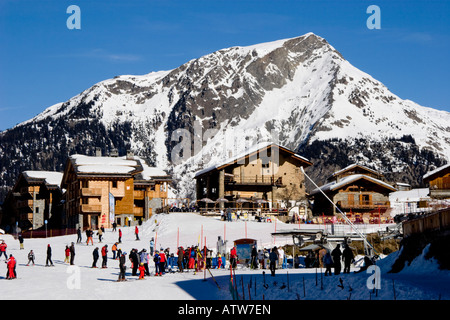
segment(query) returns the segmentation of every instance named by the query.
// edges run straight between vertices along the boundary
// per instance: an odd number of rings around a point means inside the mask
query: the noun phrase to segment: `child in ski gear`
[[[65,253],[65,258],[64,263],[69,263],[70,261],[70,249],[66,244]]]
[[[141,262],[139,268],[138,267],[139,271],[140,275],[139,274],[139,279],[144,279],[146,269],[145,271],[145,268],[144,263]]]
[[[30,250],[30,251],[28,255],[28,260],[27,267],[30,263],[31,261],[34,266],[35,263],[34,262],[35,256],[33,250]]]
[[[50,244],[48,244],[47,251],[46,266],[49,266],[49,262],[50,262],[50,266],[53,266],[53,263],[51,259],[52,254],[52,250]]]
[[[121,243],[122,233],[122,232],[120,228],[119,230],[118,234],[119,232],[118,239],[118,243]]]

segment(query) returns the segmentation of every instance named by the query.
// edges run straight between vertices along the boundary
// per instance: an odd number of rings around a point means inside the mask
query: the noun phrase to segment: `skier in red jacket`
[[[146,272],[145,268],[144,263],[140,263],[139,269],[138,267],[140,273],[139,278],[140,279],[144,279],[145,273]]]
[[[139,237],[139,231],[138,226],[135,226],[135,230],[136,240],[140,240]]]
[[[102,268],[107,268],[107,254],[108,250],[107,249],[108,245],[104,245],[106,246],[103,246],[101,251],[102,257]]]
[[[6,253],[7,245],[3,239],[2,242],[0,245],[0,258],[3,254],[5,256],[5,260],[9,259],[8,258]]]
[[[163,249],[162,247],[159,254],[160,259],[159,262],[159,275],[162,276],[165,272],[165,267],[167,259]]]
[[[237,253],[236,248],[234,245],[230,252],[230,268],[236,269],[234,268],[236,268],[237,260]]]
[[[8,271],[7,269],[7,274],[6,278],[9,279],[15,279],[17,276],[15,271],[16,261],[15,259],[11,254],[10,257],[7,261],[7,265]]]

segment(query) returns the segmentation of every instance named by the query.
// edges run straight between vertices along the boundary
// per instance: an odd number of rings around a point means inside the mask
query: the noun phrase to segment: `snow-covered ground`
[[[9,235],[0,235],[0,239],[4,239],[8,246],[7,253],[15,256],[18,262],[17,269],[18,280],[5,280],[6,267],[1,256],[0,273],[2,299],[51,300],[69,299],[76,300],[138,300],[142,299],[161,300],[232,300],[229,288],[230,278],[230,270],[212,270],[216,284],[210,274],[201,272],[195,274],[191,271],[183,273],[168,273],[160,277],[151,276],[142,281],[137,281],[137,276],[131,276],[130,262],[127,260],[127,282],[116,282],[119,272],[118,261],[113,259],[110,250],[107,269],[92,269],[92,251],[97,245],[100,249],[104,244],[108,244],[109,251],[119,234],[108,229],[105,233],[103,243],[99,243],[96,235],[94,239],[94,245],[76,244],[75,267],[64,263],[64,247],[76,241],[76,235],[65,236],[42,239],[25,239],[23,251],[19,247],[19,242]],[[439,270],[435,261],[426,260],[421,255],[397,275],[387,273],[399,252],[396,252],[378,261],[380,269],[380,290],[369,289],[367,284],[374,278],[375,273],[353,273],[359,268],[353,268],[351,273],[324,277],[322,269],[278,269],[275,277],[271,277],[269,270],[252,270],[237,268],[235,280],[240,298],[264,300],[347,300],[391,300],[395,298],[401,300],[425,300],[450,299],[450,272]],[[270,223],[261,223],[250,221],[223,222],[216,217],[204,217],[190,213],[172,213],[155,216],[140,227],[140,241],[135,240],[134,227],[122,227],[123,235],[121,249],[128,253],[132,248],[149,250],[149,240],[156,237],[157,247],[170,248],[171,253],[175,251],[177,244],[184,247],[206,243],[207,247],[215,250],[218,235],[228,241],[227,250],[229,250],[233,241],[240,238],[253,238],[257,240],[259,248],[266,247],[281,246],[292,243],[289,237],[272,237],[271,232],[296,228],[300,225],[285,224],[279,221]],[[54,267],[45,267],[47,244],[52,246]],[[27,254],[32,249],[36,256],[36,266],[27,266]],[[150,262],[150,272],[154,272],[154,263]],[[300,228],[308,228],[310,225],[301,225]],[[96,266],[102,266],[100,258]],[[87,240],[83,232],[83,241]],[[343,287],[339,287],[341,278]]]

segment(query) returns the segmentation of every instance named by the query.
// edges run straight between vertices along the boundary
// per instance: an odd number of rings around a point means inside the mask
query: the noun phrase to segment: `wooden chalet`
[[[257,145],[241,154],[216,165],[197,172],[195,176],[197,201],[207,198],[218,203],[215,208],[236,207],[241,200],[241,206],[256,202],[269,209],[279,208],[281,201],[290,200],[294,201],[305,197],[305,189],[304,176],[299,167],[307,167],[313,165],[310,161],[283,146],[271,143]],[[198,202],[200,207],[206,207],[205,202]]]
[[[429,185],[430,197],[436,199],[450,199],[450,164],[447,164],[436,169],[428,173],[423,176],[423,181]]]
[[[394,187],[384,181],[383,175],[367,167],[356,164],[353,164],[332,174],[325,185],[313,190],[309,195],[314,201],[313,210],[313,214],[317,216],[325,215],[329,216],[337,214],[336,208],[327,200],[323,193],[343,212],[352,218],[355,222],[369,222],[375,218],[382,218],[383,221],[390,218],[386,213],[388,208],[390,208],[389,197],[389,193],[396,191]]]
[[[63,176],[62,185],[66,190],[65,210],[73,226],[78,225],[84,229],[90,227],[95,229],[101,226],[110,227],[114,221],[120,226],[136,224],[149,218],[157,209],[167,205],[167,191],[171,178],[161,169],[150,167],[140,158],[129,154],[125,157],[114,157],[73,155],[68,159]]]
[[[24,171],[19,176],[13,188],[8,194],[5,200],[4,207],[4,214],[2,224],[13,226],[17,225],[22,230],[35,230],[43,227],[46,221],[52,227],[63,227],[62,215],[62,202],[63,193],[61,187],[62,173],[49,171]]]

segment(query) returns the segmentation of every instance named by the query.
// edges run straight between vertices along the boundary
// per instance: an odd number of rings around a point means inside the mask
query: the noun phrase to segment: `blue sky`
[[[383,83],[395,94],[404,99],[410,99],[424,106],[450,111],[450,1],[346,0],[114,0],[0,0],[0,130],[5,130],[38,114],[51,105],[67,100],[100,81],[124,74],[144,74],[154,71],[173,69],[190,60],[220,49],[238,45],[242,46],[299,36],[311,31],[324,38],[355,66]],[[65,24],[70,15],[66,11],[70,5],[78,5],[81,10],[81,30],[69,30]],[[378,5],[381,13],[381,29],[368,30],[366,23],[371,14],[365,12],[370,5]]]

